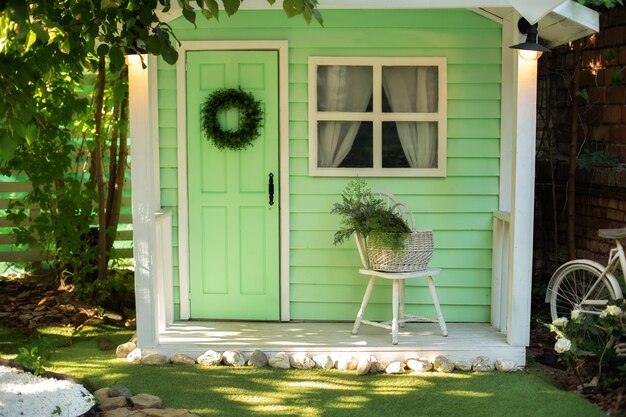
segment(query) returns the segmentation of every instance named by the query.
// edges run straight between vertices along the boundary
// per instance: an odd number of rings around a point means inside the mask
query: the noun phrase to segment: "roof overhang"
[[[574,1],[566,1],[553,9],[539,19],[539,36],[549,48],[553,48],[598,32],[599,30],[599,13],[582,5]],[[482,15],[486,13],[496,19],[510,20],[516,11],[510,7],[482,7],[478,9]],[[524,14],[520,13],[524,18]]]
[[[599,31],[599,14],[595,11],[579,4],[572,0],[413,0],[320,0],[319,8],[322,12],[326,9],[428,9],[463,8],[475,10],[488,15],[497,20],[510,19],[517,12],[531,23],[539,22],[539,36],[547,42],[549,47],[554,47],[589,35]],[[241,3],[240,9],[247,10],[272,9],[280,9],[280,3],[270,7],[267,0],[246,0]],[[174,2],[170,11],[162,16],[165,21],[170,20],[181,15],[179,5]]]

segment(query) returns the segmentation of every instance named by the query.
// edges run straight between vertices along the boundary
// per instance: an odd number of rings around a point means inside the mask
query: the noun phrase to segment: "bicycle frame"
[[[601,275],[594,283],[587,292],[581,301],[580,306],[581,311],[590,314],[600,314],[600,312],[596,310],[587,310],[583,309],[583,305],[595,306],[595,307],[607,305],[608,300],[598,300],[589,298],[599,284],[609,273],[614,275],[619,261],[619,263],[626,283],[626,258],[623,247],[620,241],[615,239],[616,247],[610,250],[607,265],[600,271]]]
[[[616,247],[610,250],[608,265],[610,265],[615,262],[615,258],[618,258],[619,260],[624,281],[626,284],[626,256],[624,252],[624,248],[619,240],[615,240],[616,244]],[[615,264],[610,271],[614,276],[617,264]]]

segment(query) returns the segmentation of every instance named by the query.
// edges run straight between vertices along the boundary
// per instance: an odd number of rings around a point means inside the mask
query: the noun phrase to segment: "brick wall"
[[[587,92],[588,100],[580,100],[579,166],[588,166],[577,171],[576,216],[576,238],[577,256],[605,262],[610,242],[597,237],[597,229],[626,227],[626,82],[626,7],[618,7],[601,13],[601,32],[585,40],[581,55],[583,64],[580,80],[580,89]],[[556,267],[567,260],[566,242],[565,189],[567,184],[568,154],[571,132],[571,107],[572,93],[567,89],[574,72],[574,54],[568,45],[554,50],[552,54],[540,62],[539,73],[538,147],[536,187],[535,234],[535,279],[539,286],[545,283]]]

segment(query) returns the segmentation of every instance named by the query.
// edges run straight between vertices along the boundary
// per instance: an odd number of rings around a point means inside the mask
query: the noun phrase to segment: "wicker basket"
[[[368,240],[367,245],[368,256],[370,264],[370,268],[374,270],[389,272],[408,272],[425,270],[432,257],[434,248],[432,230],[416,230],[408,234],[404,244],[404,248],[396,251],[383,247],[377,246]]]

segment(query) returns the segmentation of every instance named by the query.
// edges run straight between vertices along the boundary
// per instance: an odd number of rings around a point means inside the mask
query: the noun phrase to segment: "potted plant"
[[[342,202],[334,204],[331,213],[342,216],[340,228],[334,235],[334,245],[341,244],[348,240],[353,233],[357,233],[363,239],[374,239],[378,244],[386,246],[393,250],[399,250],[403,248],[403,243],[406,236],[411,230],[399,214],[389,207],[380,199],[374,196],[364,180],[354,179],[348,183],[342,194]]]
[[[391,205],[374,195],[362,179],[354,179],[347,185],[342,194],[342,202],[334,204],[331,213],[338,214],[342,217],[340,227],[334,236],[334,245],[340,244],[349,239],[355,233],[362,242],[356,242],[363,257],[367,257],[370,268],[383,271],[394,272],[404,272],[421,270],[425,269],[433,254],[433,247],[432,230],[412,230],[401,214],[402,209],[409,210],[401,203]],[[363,254],[364,245],[367,249],[367,255]],[[413,216],[409,214],[413,223]]]

